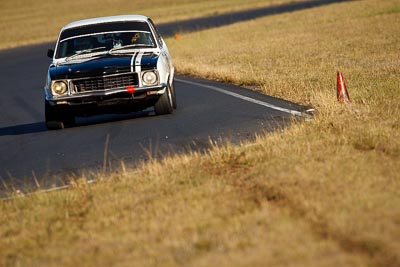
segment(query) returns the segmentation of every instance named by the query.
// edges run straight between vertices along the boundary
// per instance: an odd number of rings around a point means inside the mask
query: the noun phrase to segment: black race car
[[[45,119],[48,129],[60,129],[69,124],[74,124],[76,116],[83,116],[101,113],[122,113],[142,110],[153,106],[156,114],[171,114],[176,107],[176,97],[174,85],[174,69],[167,46],[150,18],[139,15],[126,15],[90,19],[73,22],[63,27],[60,33],[54,50],[48,50],[48,56],[52,58],[48,71],[46,84],[44,88],[45,96]]]

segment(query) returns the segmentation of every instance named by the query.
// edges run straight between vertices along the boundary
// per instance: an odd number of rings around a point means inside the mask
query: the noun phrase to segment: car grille
[[[138,86],[138,75],[135,73],[125,73],[123,74],[111,75],[107,76],[87,78],[72,80],[73,86],[75,93],[81,93],[93,91],[101,91],[115,89],[122,89],[128,86]]]

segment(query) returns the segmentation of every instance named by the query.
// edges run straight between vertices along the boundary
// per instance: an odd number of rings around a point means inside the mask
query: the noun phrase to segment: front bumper
[[[167,85],[161,83],[161,85],[149,87],[135,88],[134,93],[131,93],[126,90],[118,89],[110,90],[106,91],[88,92],[72,95],[68,95],[60,97],[51,97],[46,96],[46,101],[51,106],[57,110],[78,116],[83,116],[108,113],[128,113],[134,111],[139,111],[155,105],[161,95],[165,92]]]
[[[135,98],[135,96],[140,96],[148,92],[151,95],[161,95],[165,92],[167,85],[162,83],[162,84],[155,86],[138,87],[134,89],[134,93],[133,94],[129,92],[124,88],[120,89],[114,89],[102,91],[94,91],[86,92],[82,93],[70,94],[59,96],[51,95],[48,90],[44,89],[45,93],[45,99],[53,105],[62,104],[82,103],[88,101],[102,101],[103,99],[122,98],[130,97]]]

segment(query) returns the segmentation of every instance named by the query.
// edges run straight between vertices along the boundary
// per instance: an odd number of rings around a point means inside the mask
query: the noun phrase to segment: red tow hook
[[[126,86],[126,91],[131,94],[134,94],[135,90],[134,86]]]

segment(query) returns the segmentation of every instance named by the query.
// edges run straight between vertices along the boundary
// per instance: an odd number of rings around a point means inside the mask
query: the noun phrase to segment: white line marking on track
[[[248,97],[235,93],[229,91],[224,89],[219,88],[214,86],[206,85],[199,83],[175,78],[176,81],[188,84],[199,86],[217,91],[224,94],[228,95],[256,104],[287,113],[297,116],[303,116],[302,112],[301,112],[294,110],[288,109],[281,107],[262,101],[258,100]]]

